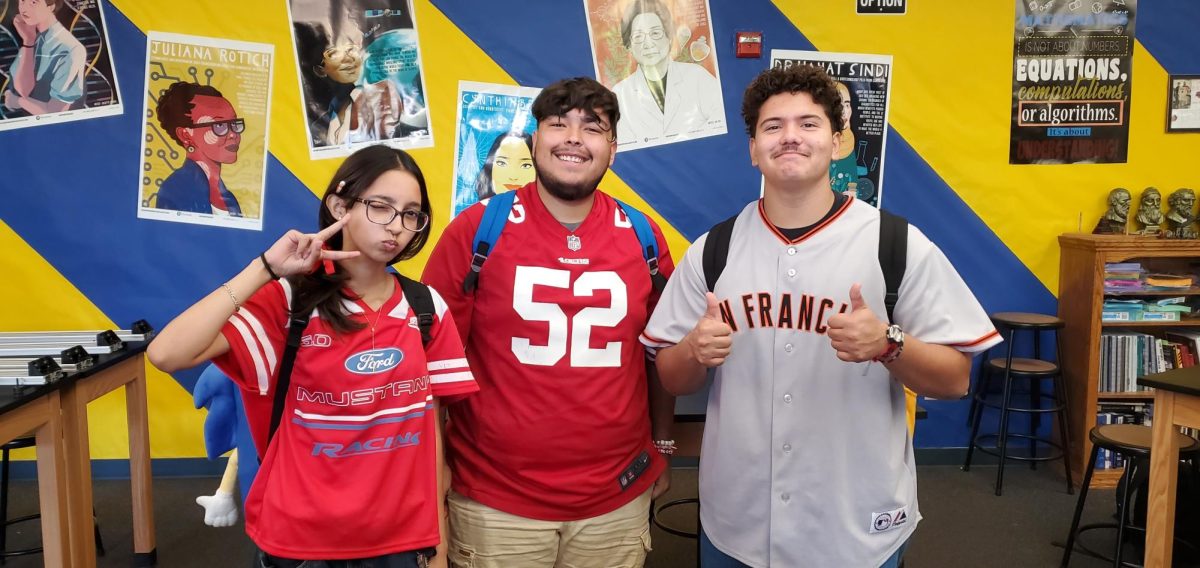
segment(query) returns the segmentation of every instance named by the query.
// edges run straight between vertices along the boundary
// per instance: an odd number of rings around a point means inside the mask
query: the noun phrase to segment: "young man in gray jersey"
[[[988,317],[946,258],[918,229],[909,226],[905,272],[890,326],[884,307],[885,280],[878,259],[880,211],[831,190],[828,167],[840,144],[841,105],[834,82],[819,68],[802,66],[763,71],[746,90],[743,105],[752,163],[763,173],[765,198],[746,206],[733,226],[725,268],[712,293],[707,291],[701,256],[707,234],[693,243],[655,310],[641,341],[657,351],[657,366],[664,386],[678,396],[697,391],[712,377],[700,467],[703,568],[754,566],[895,567],[919,519],[913,453],[905,415],[904,387],[928,396],[952,398],[966,394],[972,355],[1001,341]]]

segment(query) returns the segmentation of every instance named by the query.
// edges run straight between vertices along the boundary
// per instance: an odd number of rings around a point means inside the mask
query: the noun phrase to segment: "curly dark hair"
[[[182,127],[190,127],[192,123],[191,113],[194,107],[193,100],[197,95],[223,97],[222,93],[212,86],[180,81],[172,84],[165,89],[158,101],[156,108],[156,115],[160,125],[167,133],[173,139],[182,146],[186,144],[176,134],[176,129]]]
[[[611,139],[616,139],[616,128],[620,115],[616,95],[602,84],[588,77],[577,77],[561,80],[543,89],[535,99],[531,108],[532,114],[539,123],[545,118],[564,115],[573,110],[580,110],[593,119],[603,121],[607,119],[609,126]],[[604,118],[598,115],[597,110],[604,114]]]
[[[843,120],[840,96],[832,79],[821,67],[802,64],[798,64],[785,67],[773,67],[760,73],[745,90],[742,105],[742,115],[745,122],[747,134],[754,139],[762,105],[772,96],[783,93],[806,93],[825,110],[831,129],[835,132],[840,131]]]
[[[432,212],[425,178],[419,166],[407,152],[382,145],[373,145],[358,150],[345,159],[330,181],[323,196],[318,215],[318,231],[337,222],[326,203],[334,196],[347,201],[348,207],[358,206],[352,199],[359,197],[380,177],[391,169],[411,173],[418,183],[421,197],[421,211],[430,216],[430,222],[422,231],[418,232],[390,263],[411,259],[419,253],[427,242],[432,231]],[[349,276],[337,263],[335,273],[331,275],[319,270],[311,274],[288,277],[296,291],[299,313],[310,313],[315,307],[323,321],[342,334],[365,326],[351,320],[342,307],[343,287]],[[342,250],[342,236],[340,232],[327,240],[326,244],[332,250]]]

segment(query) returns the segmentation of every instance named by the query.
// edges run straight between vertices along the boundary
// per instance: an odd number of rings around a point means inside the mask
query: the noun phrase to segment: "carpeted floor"
[[[995,468],[977,466],[967,474],[955,466],[919,466],[918,475],[923,519],[906,554],[907,568],[978,567],[1058,567],[1076,497],[1066,494],[1062,479],[1044,468],[1034,471],[1014,465],[1006,469],[1004,495],[996,498],[992,493]],[[197,495],[212,493],[220,480],[213,478],[164,478],[155,480],[155,512],[159,566],[166,568],[249,566],[253,548],[239,526],[217,530],[203,525],[203,510],[193,502]],[[132,540],[130,525],[128,482],[104,480],[96,482],[96,505],[107,554],[99,560],[100,567],[130,567]],[[647,562],[647,568],[695,567],[695,541],[653,529],[654,549]],[[32,482],[25,481],[12,483],[10,516],[19,516],[36,510],[36,488]],[[1083,522],[1109,521],[1115,508],[1114,491],[1092,491]],[[696,472],[690,468],[676,470],[668,499],[696,496]],[[18,548],[38,541],[37,522],[9,527],[9,548]],[[690,505],[668,512],[661,521],[686,531],[695,529],[695,509]],[[1107,552],[1116,538],[1110,530],[1085,535],[1084,542]],[[6,568],[42,566],[41,555],[7,559]],[[1077,553],[1070,566],[1083,568],[1112,565]]]

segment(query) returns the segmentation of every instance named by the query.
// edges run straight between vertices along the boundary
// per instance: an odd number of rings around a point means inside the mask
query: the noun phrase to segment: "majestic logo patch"
[[[350,356],[345,362],[346,371],[357,374],[374,374],[386,372],[398,366],[404,357],[403,351],[396,348],[385,348],[360,352]]]
[[[870,531],[871,534],[883,532],[906,526],[909,517],[907,511],[907,507],[902,507],[898,509],[890,511],[872,513],[872,517]]]

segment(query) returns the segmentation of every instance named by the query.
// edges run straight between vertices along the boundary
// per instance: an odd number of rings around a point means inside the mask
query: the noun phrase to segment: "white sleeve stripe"
[[[439,293],[431,287],[429,287],[433,300],[435,311],[439,319],[445,318],[444,317],[445,312],[449,309],[447,304]]]
[[[259,393],[264,395],[268,392],[270,374],[268,374],[263,360],[260,354],[261,347],[245,324],[241,317],[236,316],[229,320],[237,330],[247,346],[247,350],[253,362],[257,378]]]
[[[276,364],[275,351],[269,339],[269,336],[259,320],[250,311],[243,307],[239,310],[238,315],[245,320],[245,323],[249,325],[266,358],[266,367],[268,374],[274,374],[276,370]]]
[[[428,362],[427,367],[431,371],[467,367],[468,365],[466,358],[457,358],[459,359],[440,360]]]
[[[470,381],[473,380],[473,374],[469,371],[464,371],[460,372],[439,374],[431,374],[430,379],[431,383],[446,383]]]
[[[290,314],[290,310],[292,305],[292,297],[293,291],[291,287],[290,282],[286,278],[282,278],[278,280],[280,284],[284,294],[286,305]]]

